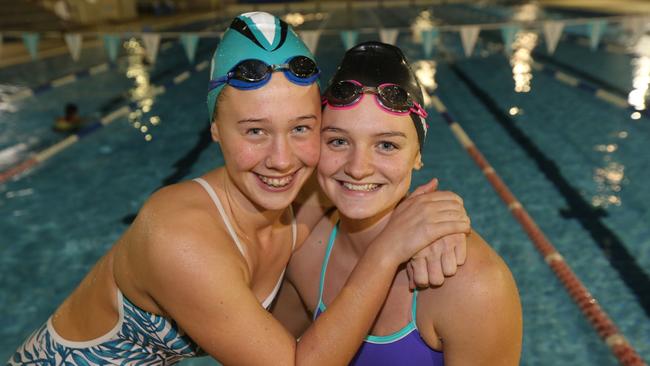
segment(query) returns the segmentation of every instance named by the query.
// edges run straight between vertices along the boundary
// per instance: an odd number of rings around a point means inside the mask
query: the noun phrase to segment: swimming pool
[[[589,90],[563,82],[547,70],[558,70],[608,90],[632,90],[635,68],[642,56],[601,47],[593,52],[576,37],[565,36],[552,56],[539,43],[532,56],[538,67],[532,70],[529,93],[514,92],[513,68],[499,47],[500,39],[496,32],[483,32],[472,58],[464,58],[457,34],[442,33],[442,48],[434,53],[436,89],[429,92],[438,96],[525,208],[643,359],[650,360],[650,285],[647,278],[650,265],[650,192],[644,185],[650,178],[650,120],[645,114],[633,120],[630,111],[595,97]],[[21,341],[47,317],[126,228],[126,224],[152,191],[165,184],[194,177],[223,162],[217,147],[208,140],[205,101],[207,69],[195,69],[209,58],[217,40],[205,38],[200,42],[194,66],[189,64],[180,45],[170,42],[163,46],[154,67],[142,65],[138,45],[132,43],[115,67],[12,104],[15,111],[0,110],[0,154],[8,166],[63,138],[50,130],[50,124],[69,100],[78,103],[82,115],[97,119],[127,104],[131,111],[49,159],[21,177],[0,185],[0,325],[0,359],[7,359]],[[617,361],[561,285],[515,219],[449,129],[442,116],[429,107],[429,137],[424,156],[425,168],[416,175],[415,184],[435,174],[445,189],[452,189],[462,195],[475,227],[509,264],[519,287],[524,313],[524,337],[522,365],[617,365]],[[337,30],[353,28],[408,27],[426,8],[439,24],[499,22],[517,15],[521,8],[449,5],[432,7],[356,8],[330,10],[297,28],[324,30],[316,54],[327,81],[344,50]],[[84,50],[80,64],[67,64],[67,55],[0,70],[2,83],[31,87],[104,62],[103,49]],[[396,42],[413,62],[423,58],[422,47],[403,31]],[[377,39],[376,33],[361,32],[358,41]],[[549,11],[538,16],[561,18],[570,15]],[[190,77],[176,84],[173,80],[187,70]],[[577,27],[564,32],[579,35],[585,31]],[[209,361],[193,361],[186,364],[201,364]]]

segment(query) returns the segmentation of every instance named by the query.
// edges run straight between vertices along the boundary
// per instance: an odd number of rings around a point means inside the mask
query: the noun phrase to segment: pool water
[[[79,104],[81,115],[93,121],[130,102],[132,113],[89,135],[19,178],[0,184],[0,359],[7,359],[24,338],[43,322],[120,235],[146,198],[160,186],[198,176],[223,162],[218,146],[209,142],[205,96],[208,69],[197,71],[187,60],[180,45],[167,40],[154,65],[143,65],[137,44],[122,52],[115,68],[12,104],[12,111],[0,108],[0,169],[4,169],[65,137],[51,131],[51,123],[69,100]],[[533,70],[529,93],[514,92],[513,67],[501,50],[498,32],[482,32],[473,57],[464,58],[458,35],[443,33],[441,45],[434,53],[436,87],[428,92],[437,95],[628,340],[645,360],[650,360],[650,282],[650,191],[644,186],[650,179],[650,119],[644,115],[632,120],[630,110],[607,103],[584,90],[562,82],[548,73]],[[436,176],[444,189],[452,189],[463,197],[474,227],[507,262],[518,284],[524,312],[524,339],[521,365],[617,365],[617,361],[561,285],[479,169],[453,135],[442,117],[429,107],[429,137],[424,149],[425,168],[415,174],[414,185]],[[434,7],[364,8],[332,10],[325,18],[308,21],[297,29],[323,29],[316,55],[326,83],[344,52],[338,31],[351,28],[408,27],[426,9],[439,24],[504,22],[518,15],[522,8],[499,6],[447,5]],[[567,28],[554,54],[547,54],[541,35],[532,56],[538,64],[564,71],[600,87],[630,92],[640,55],[601,48],[593,51],[580,41],[583,27]],[[69,63],[66,55],[0,70],[0,84],[30,87],[106,61],[101,48],[85,50],[79,63]],[[422,47],[404,30],[397,40],[413,64],[423,59]],[[201,38],[194,65],[209,59],[218,39]],[[156,89],[185,71],[193,71],[188,79],[156,95]],[[540,9],[538,16],[557,19],[574,15]],[[378,34],[361,32],[358,41],[378,40]],[[618,42],[621,34],[611,31],[605,37],[605,42]],[[214,28],[214,24],[196,24],[186,29]],[[182,364],[213,364],[207,358]]]

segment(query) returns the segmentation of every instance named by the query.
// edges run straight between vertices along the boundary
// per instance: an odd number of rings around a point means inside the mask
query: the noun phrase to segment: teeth
[[[287,185],[292,181],[293,177],[293,175],[282,178],[272,178],[260,175],[257,176],[266,184],[270,186],[278,188],[279,187],[283,187]]]
[[[368,184],[358,185],[346,182],[343,182],[343,186],[348,189],[350,190],[357,191],[371,191],[376,189],[380,186],[377,184]]]

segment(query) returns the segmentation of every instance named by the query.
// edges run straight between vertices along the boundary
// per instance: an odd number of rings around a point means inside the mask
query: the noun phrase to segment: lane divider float
[[[516,198],[466,133],[458,122],[454,120],[443,103],[436,95],[430,96],[432,104],[436,110],[445,121],[457,139],[484,174],[487,179],[527,234],[546,262],[559,279],[585,316],[621,364],[625,366],[648,366],[620,332],[614,323],[567,264],[561,255],[548,239],[522,205]]]

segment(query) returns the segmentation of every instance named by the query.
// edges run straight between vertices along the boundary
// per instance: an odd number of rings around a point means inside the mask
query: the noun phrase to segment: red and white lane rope
[[[580,309],[622,365],[627,366],[648,366],[620,332],[614,323],[566,263],[561,255],[544,234],[499,176],[462,128],[449,114],[446,107],[437,96],[431,95],[431,101],[436,110],[448,124],[454,135],[474,161],[483,172],[490,183],[523,228],[535,246],[569,293]]]

